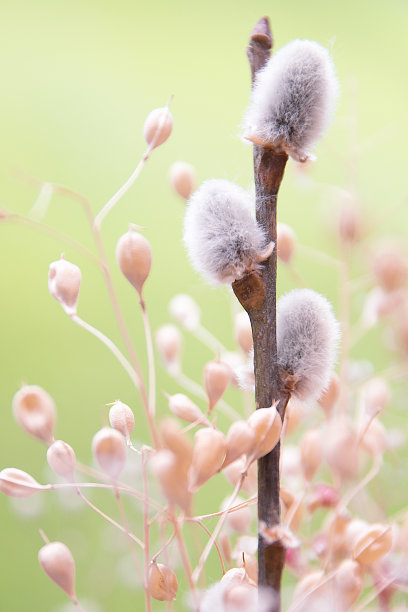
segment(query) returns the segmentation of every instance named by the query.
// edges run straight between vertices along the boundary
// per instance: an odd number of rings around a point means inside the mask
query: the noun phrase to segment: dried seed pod
[[[226,455],[224,462],[223,468],[233,462],[241,456],[250,454],[256,445],[256,434],[253,428],[249,425],[247,421],[239,420],[231,424],[226,437],[227,448]]]
[[[52,470],[56,473],[69,481],[73,482],[75,473],[76,461],[75,453],[71,446],[62,440],[57,440],[47,449],[47,461]]]
[[[207,428],[196,431],[192,461],[188,476],[189,488],[189,492],[195,492],[221,468],[226,454],[226,440],[223,433],[215,429]]]
[[[245,311],[240,311],[235,317],[235,322],[234,326],[235,336],[236,340],[240,347],[245,353],[249,353],[253,347],[253,341],[251,324],[248,315]]]
[[[171,412],[180,418],[185,420],[190,423],[197,422],[207,425],[211,425],[198,406],[184,394],[179,393],[172,396],[168,396],[169,404],[169,408]]]
[[[327,508],[333,508],[337,505],[340,500],[340,495],[339,491],[332,486],[325,483],[319,483],[314,486],[312,493],[309,498],[307,507],[309,512],[312,513],[317,509],[322,507]]]
[[[155,453],[150,462],[150,467],[161,485],[164,495],[171,504],[176,504],[181,507],[188,516],[191,508],[191,495],[187,488],[187,477],[188,467],[179,459],[175,453],[168,449],[163,449]]]
[[[182,339],[178,328],[171,324],[167,324],[158,329],[155,335],[156,346],[163,360],[166,367],[170,373],[178,374],[180,370],[180,361],[182,345]]]
[[[190,295],[183,294],[178,294],[172,298],[169,304],[169,311],[172,317],[185,328],[190,331],[194,331],[199,326],[201,313],[199,307]]]
[[[117,479],[124,467],[126,462],[126,445],[125,440],[121,433],[115,429],[104,427],[94,435],[92,442],[92,451],[101,468],[113,479]]]
[[[325,610],[330,609],[327,605],[330,600],[330,586],[325,579],[324,571],[316,570],[305,575],[299,580],[295,588],[293,596],[292,605],[300,612],[307,612],[313,610]]]
[[[186,466],[188,468],[191,464],[193,453],[193,447],[191,442],[185,433],[183,433],[181,426],[173,419],[164,419],[160,425],[160,431],[164,448],[171,450],[176,456],[179,462]]]
[[[358,450],[356,436],[347,423],[337,420],[333,420],[325,433],[324,442],[324,456],[331,469],[336,476],[342,480],[350,479],[355,476],[358,470]]]
[[[391,550],[393,541],[393,537],[391,525],[375,524],[366,528],[356,540],[353,549],[353,557],[359,564],[370,564],[376,562]]]
[[[385,379],[380,377],[375,377],[366,382],[362,389],[364,405],[365,410],[368,416],[370,417],[374,416],[383,410],[389,404],[391,396],[389,385]]]
[[[173,125],[173,119],[168,107],[160,107],[151,111],[147,117],[144,124],[143,133],[146,143],[154,148],[158,147],[168,139],[172,131]]]
[[[261,408],[254,411],[250,416],[247,422],[250,427],[254,430],[256,438],[256,442],[252,456],[253,460],[256,460],[270,452],[276,445],[280,438],[282,427],[282,420],[274,405],[269,408]]]
[[[302,419],[303,412],[301,403],[295,400],[295,398],[291,398],[286,408],[285,415],[285,425],[284,429],[285,435],[289,435],[295,431],[300,423]]]
[[[244,568],[249,578],[256,584],[258,584],[258,562],[256,557],[252,554],[247,552],[243,552],[238,562],[240,567]]]
[[[172,601],[176,598],[178,587],[177,577],[174,571],[166,565],[159,563],[153,562],[149,564],[148,577],[148,584],[147,584],[150,595],[154,598],[160,601]]]
[[[130,436],[134,428],[135,424],[135,420],[134,415],[132,411],[129,406],[118,400],[112,404],[112,405],[109,411],[109,420],[111,427],[119,431],[125,438],[128,442],[130,440]]]
[[[408,261],[401,253],[399,249],[390,245],[383,248],[377,251],[373,261],[373,271],[377,282],[384,290],[389,292],[403,287],[406,283],[408,279]]]
[[[61,542],[50,542],[40,549],[38,556],[38,560],[42,568],[49,578],[55,582],[68,596],[71,600],[76,601],[75,588],[75,563],[72,555],[68,547]]]
[[[66,261],[62,255],[60,260],[51,263],[49,267],[48,280],[48,286],[50,293],[61,305],[66,313],[70,316],[76,314],[79,293],[82,277],[80,268],[74,264]]]
[[[209,401],[209,409],[212,410],[215,406],[226,390],[232,378],[232,371],[229,365],[220,361],[213,361],[208,363],[207,363],[204,369],[204,385]]]
[[[246,466],[246,458],[242,457],[227,465],[223,471],[223,473],[227,480],[234,486],[237,484]],[[256,491],[257,483],[257,465],[254,461],[247,470],[247,474],[242,485],[242,490],[252,495]]]
[[[144,284],[150,273],[152,261],[152,251],[149,241],[143,236],[130,227],[129,231],[121,236],[118,241],[116,248],[116,257],[118,265],[122,273],[139,294],[142,300],[142,291]]]
[[[363,434],[361,440],[362,447],[369,453],[374,456],[380,455],[387,449],[387,433],[383,424],[375,417],[369,424],[368,429],[364,425],[362,426]]]
[[[170,169],[169,176],[170,182],[173,188],[179,196],[186,200],[188,200],[196,186],[196,171],[192,165],[183,161],[178,161],[173,163]]]
[[[10,497],[21,498],[30,497],[43,488],[36,480],[27,473],[17,468],[6,468],[0,471],[0,491]]]
[[[305,433],[301,441],[300,447],[301,459],[301,464],[302,470],[305,480],[311,481],[318,469],[323,459],[323,450],[322,433],[318,428],[313,430],[310,430]]]
[[[293,257],[296,241],[296,237],[295,233],[292,228],[288,225],[279,221],[277,224],[277,252],[278,258],[286,264],[290,264]]]
[[[224,612],[246,612],[249,610],[255,610],[258,602],[258,595],[256,586],[250,583],[243,582],[238,584],[226,585],[223,595]]]
[[[24,385],[14,396],[12,403],[12,408],[13,414],[17,422],[26,432],[49,445],[54,441],[54,431],[56,416],[56,411],[54,402],[50,395],[41,387],[33,385]]]
[[[319,404],[323,409],[328,419],[331,414],[333,409],[336,404],[340,394],[340,379],[334,371],[331,376],[330,381],[326,389],[322,394],[317,400]]]
[[[335,583],[339,592],[338,594],[343,604],[345,610],[348,610],[353,603],[357,600],[363,588],[364,582],[364,577],[362,569],[358,562],[349,559],[345,559],[336,570]]]

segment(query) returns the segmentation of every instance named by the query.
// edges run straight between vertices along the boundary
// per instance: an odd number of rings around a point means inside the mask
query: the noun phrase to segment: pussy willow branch
[[[233,289],[238,299],[249,315],[251,321],[254,349],[255,387],[256,408],[265,408],[273,405],[275,401],[279,401],[277,408],[283,420],[285,409],[290,396],[282,388],[277,365],[276,332],[276,284],[277,256],[275,248],[271,256],[262,264],[259,272],[253,272],[242,279],[233,283]],[[256,219],[264,228],[268,241],[276,241],[276,221],[277,195],[287,161],[287,155],[259,145],[254,145],[254,167],[256,194]],[[280,523],[279,470],[280,444],[258,461],[258,520],[270,527]],[[268,612],[278,612],[280,608],[280,592],[281,576],[285,559],[285,549],[279,541],[268,543],[259,534],[258,547],[258,584],[272,589],[277,597],[273,597]],[[247,51],[253,80],[257,71],[263,67],[269,58],[272,45],[272,39],[268,18],[262,18],[256,25],[251,35]]]

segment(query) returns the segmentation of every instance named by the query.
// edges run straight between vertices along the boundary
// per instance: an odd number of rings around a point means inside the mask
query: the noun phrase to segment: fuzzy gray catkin
[[[293,395],[304,401],[310,401],[318,399],[329,383],[336,356],[336,351],[339,338],[339,325],[333,313],[330,303],[321,295],[310,289],[295,289],[279,299],[277,307],[277,344],[278,364],[283,380],[293,385]]]
[[[264,68],[258,72],[251,97],[251,101],[244,120],[244,137],[257,143],[284,151],[297,161],[306,161],[310,156],[310,148],[322,135],[332,120],[338,89],[338,85],[333,64],[328,51],[316,42],[307,40],[294,40],[282,48],[272,56]]]
[[[229,284],[244,276],[246,272],[256,268],[267,242],[263,229],[256,222],[254,201],[244,189],[226,180],[211,179],[204,182],[189,200],[184,223],[184,241],[193,267],[205,278],[213,284]]]

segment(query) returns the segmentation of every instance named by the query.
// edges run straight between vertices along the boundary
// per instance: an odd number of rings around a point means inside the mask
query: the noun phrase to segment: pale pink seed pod
[[[186,200],[188,200],[190,196],[196,187],[196,171],[192,165],[183,161],[178,161],[173,163],[170,169],[169,176],[170,182],[173,188],[179,196]]]
[[[68,596],[71,600],[76,601],[75,588],[75,563],[72,555],[68,547],[61,542],[56,541],[48,543],[40,549],[38,556],[38,560],[42,568],[49,578],[57,584]]]
[[[156,345],[157,349],[161,356],[167,369],[172,373],[178,373],[180,370],[180,362],[182,346],[182,338],[180,332],[174,325],[166,324],[158,329],[155,336]]]
[[[61,259],[50,264],[48,276],[48,286],[50,293],[61,305],[66,313],[70,316],[76,314],[79,293],[82,277],[80,268],[74,264],[67,261],[62,256]]]
[[[47,449],[47,461],[52,470],[56,473],[69,481],[73,482],[75,473],[76,461],[75,453],[71,446],[62,440],[57,440]]]
[[[134,428],[135,424],[135,420],[134,415],[132,411],[129,406],[118,400],[112,404],[112,405],[109,411],[109,420],[111,427],[119,431],[125,438],[128,442],[130,440],[130,436]]]
[[[233,568],[227,571],[224,575],[221,580],[221,584],[230,586],[234,584],[240,584],[249,582],[249,577],[244,567],[238,568]]]
[[[253,344],[252,330],[250,321],[248,315],[245,311],[240,311],[235,317],[234,328],[235,336],[236,340],[243,352],[248,353],[252,350]]]
[[[363,426],[364,433],[361,439],[361,445],[368,453],[374,456],[380,455],[387,449],[387,433],[383,424],[375,417],[370,423],[367,429]]]
[[[295,431],[300,423],[302,419],[303,414],[302,407],[301,403],[295,400],[295,398],[291,398],[286,408],[285,415],[285,425],[284,429],[285,435],[289,435]]]
[[[356,205],[352,198],[348,202],[344,201],[338,212],[337,229],[340,240],[344,245],[351,245],[358,241],[361,233],[361,221],[360,221]]]
[[[257,559],[252,553],[244,552],[238,562],[239,566],[244,568],[249,578],[256,584],[258,584],[258,564]]]
[[[14,396],[12,403],[12,408],[13,414],[17,422],[27,433],[49,445],[54,441],[54,430],[56,418],[56,411],[54,402],[50,395],[41,387],[33,385],[24,385]]]
[[[303,437],[300,444],[301,464],[303,474],[306,481],[311,481],[318,469],[323,459],[323,451],[322,432],[318,429],[314,429],[306,432]]]
[[[184,394],[179,393],[168,397],[168,402],[169,408],[174,415],[190,423],[196,422],[207,425],[210,424],[198,406],[189,398]]]
[[[220,547],[224,558],[228,565],[230,565],[232,560],[231,549],[230,537],[227,533],[223,532],[224,533],[221,533],[219,537]]]
[[[246,458],[242,457],[227,465],[223,471],[223,473],[226,479],[234,486],[237,484],[246,466]],[[242,485],[242,490],[252,495],[256,491],[257,483],[257,466],[256,462],[253,462],[247,471],[247,475]]]
[[[224,612],[248,612],[248,610],[255,610],[257,607],[258,599],[256,586],[250,583],[242,582],[244,583],[229,585],[225,588],[223,596]]]
[[[220,361],[214,361],[207,363],[204,369],[204,385],[209,401],[209,409],[212,410],[215,406],[226,390],[230,382],[231,382],[233,373],[229,365]]]
[[[358,471],[358,450],[356,436],[349,426],[341,421],[334,420],[326,432],[324,438],[324,456],[335,476],[343,481],[354,477]]]
[[[243,455],[247,455],[252,452],[256,444],[256,434],[253,428],[249,425],[247,421],[242,420],[238,420],[231,425],[228,431],[226,438],[227,447],[226,456],[224,461],[223,468],[230,464]]]
[[[340,494],[338,490],[332,486],[325,483],[317,483],[314,487],[308,501],[308,505],[307,505],[309,513],[313,513],[316,509],[324,507],[325,508],[334,508],[339,503],[340,499]]]
[[[178,294],[172,298],[169,304],[169,311],[172,317],[185,328],[190,331],[194,331],[199,326],[201,314],[199,307],[190,295],[183,294]]]
[[[151,111],[147,117],[144,124],[143,133],[146,143],[154,148],[164,143],[169,137],[172,131],[173,125],[173,119],[168,107],[160,107]]]
[[[383,248],[376,253],[373,262],[373,272],[377,282],[385,291],[392,291],[398,289],[404,286],[408,279],[408,261],[395,246],[389,246]]]
[[[374,377],[365,384],[362,390],[363,394],[364,407],[367,414],[370,417],[374,416],[386,408],[390,401],[391,395],[389,385],[385,379],[380,377]]]
[[[116,479],[125,466],[126,460],[126,445],[124,437],[116,430],[108,427],[104,427],[94,435],[92,442],[92,451],[99,465],[112,479]]]
[[[353,603],[357,600],[363,588],[364,582],[364,577],[362,569],[358,562],[349,559],[345,559],[336,570],[335,578],[335,582],[338,590],[338,594],[344,606],[344,610],[348,610]]]
[[[347,522],[344,528],[343,534],[343,538],[346,552],[347,551],[350,555],[355,547],[356,543],[360,538],[363,532],[364,534],[369,526],[367,522],[362,519],[357,518],[353,518]]]
[[[188,476],[188,488],[190,492],[195,492],[221,468],[226,454],[226,440],[223,433],[215,429],[207,428],[199,430],[195,435],[195,438],[192,461]]]
[[[236,532],[246,534],[249,530],[252,519],[250,508],[244,506],[241,508],[228,513],[226,519],[226,523],[231,530]],[[228,497],[222,502],[220,510],[223,511],[229,506],[230,502],[230,498]],[[233,506],[239,505],[244,502],[244,499],[238,496],[234,501]]]
[[[144,284],[150,273],[152,262],[152,251],[149,241],[143,236],[131,227],[128,232],[122,235],[119,239],[116,248],[116,257],[118,265],[122,273],[139,294],[141,297]]]
[[[162,601],[172,601],[176,598],[178,587],[177,577],[174,571],[166,565],[159,563],[153,562],[149,565],[148,576],[148,584],[147,584],[150,595],[155,599]]]
[[[28,473],[16,468],[6,468],[0,471],[0,491],[10,497],[23,498],[32,496],[42,488],[40,484],[32,477]]]
[[[172,419],[163,419],[160,425],[160,431],[164,448],[171,450],[176,455],[178,462],[184,465],[187,469],[191,464],[193,453],[193,447],[191,441],[183,431],[179,423]]]
[[[294,253],[296,242],[296,237],[295,233],[292,228],[288,225],[279,221],[277,224],[277,252],[278,258],[286,264],[290,264],[292,260]]]
[[[320,570],[316,570],[304,575],[298,582],[294,591],[292,604],[300,612],[305,612],[313,610],[328,610],[320,604],[326,600],[328,586],[325,580],[324,572]]]
[[[248,420],[248,424],[255,432],[256,442],[252,456],[253,460],[256,460],[270,452],[276,445],[280,438],[282,427],[282,421],[280,416],[275,407],[271,406],[270,408],[261,408],[254,411],[250,416]]]
[[[334,371],[331,376],[329,384],[326,390],[322,394],[318,400],[317,400],[319,404],[323,409],[328,419],[331,414],[333,409],[337,402],[340,395],[340,391],[341,385],[339,377]]]
[[[180,461],[176,454],[168,449],[163,449],[155,453],[150,462],[150,467],[158,480],[165,496],[170,504],[176,504],[181,507],[186,514],[189,515],[191,506],[191,495],[187,489],[187,466]]]
[[[354,546],[353,553],[353,558],[359,563],[364,565],[373,563],[377,561],[387,554],[391,550],[393,542],[393,535],[391,525],[375,524],[366,528],[357,539]]]

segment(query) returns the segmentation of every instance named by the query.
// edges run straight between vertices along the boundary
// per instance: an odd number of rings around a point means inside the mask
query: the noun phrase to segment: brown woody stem
[[[251,320],[254,348],[255,391],[256,409],[272,406],[275,401],[279,401],[278,410],[283,420],[286,406],[289,400],[289,394],[283,387],[278,370],[276,340],[276,284],[277,254],[275,248],[271,256],[262,264],[259,271],[251,273],[239,281],[233,282],[233,289],[239,301],[247,311]],[[254,167],[256,194],[256,212],[257,220],[265,230],[268,242],[273,240],[276,246],[276,224],[277,196],[287,161],[287,155],[259,145],[254,145]],[[258,461],[258,521],[265,523],[268,528],[280,523],[280,480],[279,476],[280,444]],[[280,608],[280,593],[281,577],[285,559],[285,549],[279,541],[268,543],[259,534],[258,549],[258,577],[259,585],[273,589],[274,595],[268,608],[268,612],[278,612]],[[263,18],[256,25],[251,36],[248,49],[248,54],[253,80],[257,71],[264,66],[270,55],[272,40],[268,18]]]

